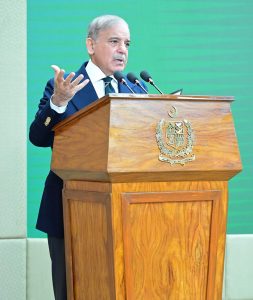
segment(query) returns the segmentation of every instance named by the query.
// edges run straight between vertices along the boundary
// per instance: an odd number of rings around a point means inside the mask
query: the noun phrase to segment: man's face
[[[124,22],[118,22],[111,27],[100,31],[98,36],[96,40],[90,39],[92,38],[87,38],[86,45],[87,45],[88,53],[90,54],[92,62],[98,66],[107,76],[112,74],[116,71],[122,71],[125,67],[127,63],[128,53],[128,48],[130,44],[130,35],[128,27]]]

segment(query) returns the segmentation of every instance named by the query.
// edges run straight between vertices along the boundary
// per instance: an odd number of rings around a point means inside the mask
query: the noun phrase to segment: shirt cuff
[[[65,112],[67,107],[67,104],[66,106],[62,106],[60,107],[53,104],[52,100],[52,96],[51,95],[50,101],[50,105],[51,109],[52,109],[58,113],[61,114]]]

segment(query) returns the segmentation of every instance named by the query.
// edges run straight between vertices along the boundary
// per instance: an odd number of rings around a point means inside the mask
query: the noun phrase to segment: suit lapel
[[[91,82],[89,82],[85,87],[75,94],[71,101],[76,110],[79,110],[93,102],[97,100],[98,96]],[[86,61],[76,73],[75,78],[79,75],[82,74],[84,75],[84,80],[89,78],[85,68],[86,68],[87,63]],[[118,86],[119,93],[131,93],[129,89],[124,85],[119,83]],[[131,89],[137,92],[138,92],[138,90],[136,91],[137,87],[125,78],[127,82]]]
[[[91,80],[85,87],[75,94],[71,101],[74,106],[75,106],[77,110],[79,110],[98,99],[98,97],[94,88],[91,82]],[[87,62],[86,61],[76,73],[76,77],[82,74],[84,75],[84,79],[82,81],[89,78],[85,68],[87,64]]]

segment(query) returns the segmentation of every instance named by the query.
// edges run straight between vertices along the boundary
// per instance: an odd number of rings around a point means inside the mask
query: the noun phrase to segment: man
[[[39,105],[39,109],[31,126],[29,136],[30,140],[34,145],[42,147],[53,147],[54,134],[52,129],[56,124],[84,107],[92,102],[105,95],[107,89],[109,88],[109,92],[130,93],[124,85],[119,85],[113,75],[114,71],[123,71],[127,63],[128,55],[128,48],[130,44],[130,35],[128,24],[121,18],[117,16],[106,15],[94,19],[89,26],[86,45],[90,60],[84,63],[76,73],[72,72],[68,75],[65,75],[65,71],[54,65],[52,67],[55,74],[54,79],[49,80],[44,91],[43,97],[40,101]],[[62,192],[63,182],[57,175],[50,171],[46,180],[36,227],[40,230],[46,232],[48,236],[49,251],[52,262],[52,273],[54,292],[56,300],[62,300],[67,299],[66,290],[65,258],[62,201]],[[132,84],[125,78],[131,88],[137,93],[143,93],[139,87]]]

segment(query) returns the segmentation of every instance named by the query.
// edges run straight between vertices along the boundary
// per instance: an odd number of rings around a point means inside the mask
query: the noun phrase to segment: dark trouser
[[[49,251],[51,259],[52,265],[52,277],[53,285],[55,300],[67,300],[66,276],[65,254],[64,241],[64,239],[53,237],[48,236],[48,241]]]

